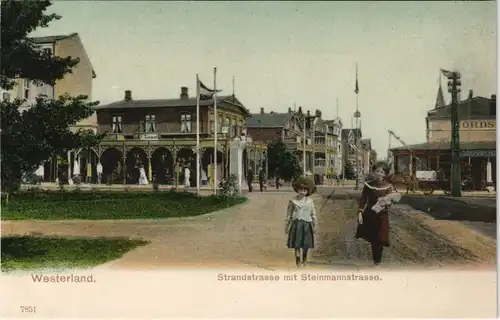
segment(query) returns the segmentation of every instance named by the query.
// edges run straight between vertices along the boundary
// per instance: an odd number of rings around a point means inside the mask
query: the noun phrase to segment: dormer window
[[[190,133],[192,129],[191,114],[189,113],[182,113],[181,116],[181,132],[184,133]]]
[[[123,133],[123,127],[122,120],[122,116],[113,116],[112,119],[112,132],[115,133]]]
[[[156,132],[156,115],[154,114],[148,114],[147,116],[146,114],[146,118],[145,127],[146,125],[145,131],[149,133],[150,132]]]

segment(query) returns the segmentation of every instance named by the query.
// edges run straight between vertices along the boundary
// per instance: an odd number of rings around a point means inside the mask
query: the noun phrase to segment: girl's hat
[[[293,186],[293,190],[298,193],[300,187],[302,186],[306,186],[308,190],[308,195],[311,195],[316,192],[316,186],[313,181],[313,180],[307,177],[303,176],[301,176],[294,181]]]

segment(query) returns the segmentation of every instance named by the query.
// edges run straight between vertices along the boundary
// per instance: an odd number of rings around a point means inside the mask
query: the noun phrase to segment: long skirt
[[[389,223],[388,214],[387,210],[384,210],[379,213],[377,213],[370,208],[367,208],[363,213],[363,224],[358,224],[355,237],[363,239],[373,244],[379,244],[388,247],[389,245]]]
[[[288,248],[292,248],[299,249],[299,248],[304,249],[314,248],[314,236],[312,223],[302,220],[297,219],[292,221],[288,234],[288,238],[287,243]]]

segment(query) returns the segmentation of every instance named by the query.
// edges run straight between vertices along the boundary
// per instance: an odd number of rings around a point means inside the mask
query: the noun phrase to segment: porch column
[[[67,154],[67,158],[68,166],[67,170],[68,178],[68,183],[69,185],[73,185],[72,175],[71,164],[71,151],[68,151]]]
[[[127,183],[127,170],[126,155],[127,151],[125,147],[123,145],[122,150],[122,160],[123,164],[122,168],[123,176],[123,185],[126,185]]]
[[[148,179],[151,184],[152,181],[152,172],[151,155],[151,151],[149,147],[147,151],[148,163]]]

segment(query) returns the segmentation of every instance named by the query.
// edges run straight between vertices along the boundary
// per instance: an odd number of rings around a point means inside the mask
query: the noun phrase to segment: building
[[[172,184],[179,171],[179,165],[191,167],[191,185],[196,185],[196,97],[189,97],[188,87],[182,87],[180,97],[176,99],[134,100],[130,90],[125,91],[123,100],[97,107],[98,132],[107,134],[99,146],[89,151],[89,157],[80,161],[82,168],[89,161],[92,165],[92,171],[89,175],[92,181],[96,180],[96,163],[102,163],[102,183],[113,183],[135,184],[138,180],[138,168],[143,165],[151,182],[154,176],[160,184]],[[200,149],[201,169],[210,177],[214,159],[214,137],[217,133],[217,171],[218,180],[230,174],[231,143],[234,139],[246,137],[246,125],[249,112],[235,96],[222,96],[217,98],[218,132],[215,134],[214,99],[200,100]],[[265,144],[254,142],[248,144],[243,153],[243,162],[254,167],[254,172],[257,172],[257,167],[265,161],[267,148]]]
[[[363,157],[362,148],[362,133],[360,129],[342,129],[341,134],[342,145],[343,153],[343,166],[344,170],[348,161],[352,166],[356,175],[358,170],[362,168]]]
[[[32,40],[41,50],[54,56],[78,58],[81,61],[72,69],[72,73],[66,74],[64,78],[56,82],[54,86],[46,84],[41,85],[37,85],[26,79],[16,79],[16,85],[12,90],[2,93],[2,99],[7,102],[17,98],[26,101],[25,108],[33,104],[38,96],[43,94],[52,99],[56,99],[66,93],[73,97],[81,95],[87,96],[90,101],[92,98],[92,82],[96,77],[95,73],[82,41],[77,32],[67,35],[62,35],[32,38]],[[97,125],[96,114],[78,123],[74,127],[75,130],[82,128],[87,129],[97,130]]]
[[[56,99],[61,96],[67,94],[74,97],[81,95],[87,96],[90,102],[92,99],[92,81],[96,78],[96,74],[80,37],[76,32],[68,35],[62,35],[31,38],[35,45],[41,50],[53,56],[78,58],[79,62],[72,70],[72,72],[65,75],[63,79],[57,80],[54,86],[46,84],[37,85],[28,79],[16,79],[16,84],[12,90],[2,92],[2,101],[12,101],[15,99],[20,99],[25,101],[21,109],[29,108],[36,102],[36,98],[41,95],[45,95],[51,99]],[[60,174],[60,162],[54,157],[44,163],[44,182],[55,182]],[[96,113],[74,125],[71,129],[75,131],[81,129],[97,131],[97,120]],[[69,152],[67,161],[69,164],[71,157]]]
[[[341,175],[343,171],[343,158],[342,147],[341,134],[343,126],[341,119],[337,117],[333,120],[328,120],[324,122],[327,127],[327,131],[330,135],[327,144],[330,148],[328,156],[328,166],[327,170],[328,174],[335,175]]]
[[[295,152],[302,166],[304,166],[304,152],[305,150],[306,171],[313,172],[318,177],[324,178],[329,172],[331,167],[330,163],[334,165],[335,161],[326,159],[337,159],[332,156],[337,153],[337,145],[335,142],[341,134],[338,129],[339,121],[334,123],[323,120],[321,111],[317,109],[313,115],[308,110],[305,114],[300,106],[297,111],[288,108],[288,112],[284,113],[278,113],[273,111],[266,113],[262,107],[259,114],[252,114],[247,123],[248,134],[257,140],[269,143],[280,141]]]
[[[474,97],[471,90],[467,99],[459,102],[457,107],[459,120],[459,134],[461,155],[462,179],[468,178],[473,180],[473,189],[480,190],[486,186],[487,180],[487,167],[491,165],[491,181],[496,182],[496,95],[492,95],[490,99],[478,96]],[[396,173],[415,175],[416,171],[439,171],[443,173],[445,179],[449,179],[451,170],[451,104],[446,105],[442,93],[441,85],[438,90],[436,103],[434,108],[428,112],[426,119],[426,132],[427,142],[420,144],[401,147],[391,149],[393,156],[394,169]]]
[[[369,174],[371,170],[371,166],[373,162],[371,158],[371,154],[372,148],[371,143],[371,139],[363,139],[361,140],[362,152],[362,162],[363,174]]]

